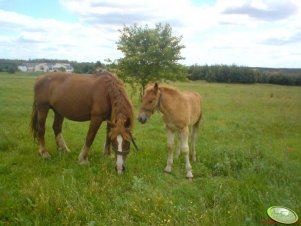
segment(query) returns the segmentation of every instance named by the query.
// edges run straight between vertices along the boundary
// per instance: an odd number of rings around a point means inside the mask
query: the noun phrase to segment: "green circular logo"
[[[292,224],[298,221],[298,215],[292,210],[286,207],[280,206],[273,206],[269,208],[268,207],[267,213],[269,217],[276,221],[280,223],[287,224]]]

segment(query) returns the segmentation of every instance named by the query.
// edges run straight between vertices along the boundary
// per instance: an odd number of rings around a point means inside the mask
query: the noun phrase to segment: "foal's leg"
[[[178,142],[177,143],[176,158],[178,159],[180,155],[181,147],[181,137],[180,132],[177,132],[178,139],[177,140]]]
[[[107,125],[106,134],[106,142],[104,146],[104,153],[105,155],[109,155],[110,157],[111,153],[111,143],[109,135],[110,131],[110,127],[111,126]]]
[[[196,124],[192,126],[191,141],[191,148],[192,160],[195,161],[196,161],[196,152],[195,148],[196,136],[198,128],[198,125]]]
[[[102,120],[98,117],[93,117],[90,122],[89,129],[87,134],[85,143],[78,158],[80,164],[87,164],[89,163],[88,158],[88,154],[90,147],[92,144],[98,130],[101,124]]]
[[[184,155],[186,164],[186,169],[187,173],[186,176],[188,179],[192,179],[193,178],[192,169],[189,159],[189,148],[188,143],[189,131],[188,127],[185,127],[181,132],[181,142]]]
[[[70,152],[69,148],[68,148],[62,135],[62,125],[64,118],[59,114],[55,112],[55,116],[53,124],[53,128],[57,145],[58,149],[64,152]]]
[[[38,136],[39,148],[39,152],[42,158],[46,159],[50,158],[50,156],[46,148],[45,143],[45,136],[44,138],[45,132],[45,125],[48,112],[49,108],[48,106],[43,106],[38,109]]]
[[[172,169],[173,159],[174,140],[174,131],[173,131],[169,129],[167,129],[167,141],[168,151],[168,155],[167,164],[164,170],[165,172],[170,173]]]

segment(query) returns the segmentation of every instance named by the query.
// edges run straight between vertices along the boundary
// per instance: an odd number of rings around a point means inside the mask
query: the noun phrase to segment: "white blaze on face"
[[[121,155],[117,155],[117,157],[116,164],[118,173],[122,173],[123,163],[123,156]],[[117,138],[118,146],[118,150],[116,151],[121,152],[122,152],[122,143],[123,139],[121,135],[118,135]]]

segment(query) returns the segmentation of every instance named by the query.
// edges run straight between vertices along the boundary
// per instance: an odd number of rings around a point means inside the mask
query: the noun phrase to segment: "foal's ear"
[[[154,88],[155,93],[157,93],[159,88],[157,83],[155,83]]]
[[[115,128],[116,126],[116,124],[108,120],[107,121],[107,125],[111,128]]]

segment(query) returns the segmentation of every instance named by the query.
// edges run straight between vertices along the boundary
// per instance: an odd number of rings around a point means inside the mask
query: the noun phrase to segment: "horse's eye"
[[[152,102],[152,100],[151,100],[147,103],[151,104]]]

